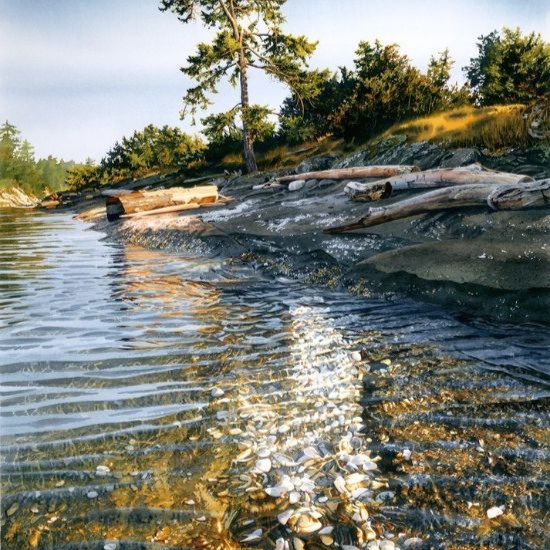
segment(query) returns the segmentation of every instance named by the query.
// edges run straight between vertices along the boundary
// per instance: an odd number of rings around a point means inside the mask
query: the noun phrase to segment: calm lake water
[[[404,299],[360,298],[287,280],[270,280],[242,265],[210,258],[166,254],[112,241],[67,214],[0,211],[0,308],[2,548],[124,549],[197,548],[340,548],[369,546],[370,550],[419,547],[476,548],[483,543],[495,548],[544,548],[548,505],[550,340],[547,327],[499,325],[480,319],[462,320],[441,309]]]

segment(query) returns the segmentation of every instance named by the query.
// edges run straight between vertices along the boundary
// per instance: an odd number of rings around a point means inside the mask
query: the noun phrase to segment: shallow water
[[[404,299],[360,298],[283,279],[272,280],[236,262],[163,253],[114,242],[65,214],[0,211],[0,336],[2,460],[2,542],[5,548],[287,548],[331,548],[340,545],[413,548],[419,546],[545,548],[545,514],[548,507],[548,456],[549,336],[546,328],[535,325],[496,325],[485,319],[460,319],[443,310]],[[502,513],[490,520],[486,512],[497,506]],[[295,511],[285,525],[283,513]]]

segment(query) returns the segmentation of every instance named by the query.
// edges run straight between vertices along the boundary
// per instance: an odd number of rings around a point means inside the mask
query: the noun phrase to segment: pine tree
[[[233,85],[240,84],[240,99],[236,107],[228,112],[233,116],[240,116],[242,125],[243,147],[247,170],[251,172],[258,171],[253,146],[258,118],[258,106],[251,105],[249,95],[249,69],[258,69],[286,84],[294,90],[299,90],[306,63],[317,45],[304,37],[283,33],[282,26],[285,21],[282,11],[285,0],[161,0],[160,11],[172,11],[184,24],[198,18],[206,27],[217,31],[211,42],[199,44],[196,54],[188,57],[186,66],[182,68],[183,72],[197,81],[197,85],[187,90],[184,99],[183,116],[188,110],[192,115],[210,105],[209,94],[214,93],[221,79],[226,76]]]

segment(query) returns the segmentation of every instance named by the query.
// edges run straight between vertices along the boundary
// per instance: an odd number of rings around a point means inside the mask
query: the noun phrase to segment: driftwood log
[[[333,179],[337,180],[341,179],[364,178],[385,178],[413,172],[417,172],[421,169],[417,166],[399,165],[381,165],[379,166],[368,166],[316,171],[278,177],[274,181],[281,182],[289,182],[297,180],[320,179]]]
[[[117,219],[123,215],[142,213],[150,211],[157,211],[161,209],[165,212],[189,209],[189,205],[194,204],[198,205],[215,203],[218,199],[218,190],[216,186],[212,185],[206,186],[199,186],[192,188],[172,188],[153,191],[140,191],[111,196],[107,197],[106,202],[107,218],[111,221]],[[177,209],[165,210],[174,206]]]
[[[533,181],[530,176],[491,171],[483,168],[478,164],[452,169],[437,169],[420,172],[399,175],[371,183],[350,182],[346,187],[345,192],[352,200],[369,202],[388,198],[398,192],[419,189],[441,188],[456,185],[489,184],[515,184]]]
[[[367,215],[354,223],[327,229],[326,233],[341,233],[366,228],[428,212],[487,205],[493,210],[515,210],[546,207],[550,207],[550,178],[518,185],[514,184],[495,185],[489,184],[481,184],[449,187],[432,191],[385,206],[369,208]]]

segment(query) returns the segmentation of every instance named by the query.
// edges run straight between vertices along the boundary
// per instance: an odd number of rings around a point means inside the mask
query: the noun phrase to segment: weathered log
[[[182,211],[196,209],[201,207],[201,204],[194,202],[189,203],[164,207],[152,210],[121,215],[120,218],[127,218],[142,217],[165,214],[168,213],[176,213]],[[213,207],[220,206],[233,202],[236,199],[219,195],[218,200],[214,203],[203,203],[203,206]]]
[[[218,201],[218,190],[216,186],[209,185],[207,186],[199,186],[192,188],[173,188],[151,191],[140,191],[112,196],[107,197],[106,202],[107,216],[110,221],[114,220],[125,214],[129,214],[145,212],[169,207],[186,205],[190,203],[203,204],[210,204]]]
[[[275,179],[278,182],[290,182],[299,179],[307,180],[310,179],[335,179],[368,178],[384,178],[412,172],[417,172],[421,169],[417,166],[399,165],[382,165],[378,166],[369,166],[335,169],[331,169],[319,171],[315,171],[292,175],[282,176]]]
[[[345,192],[354,201],[375,201],[387,198],[398,192],[417,189],[425,189],[446,187],[456,185],[489,184],[515,184],[534,180],[529,176],[493,171],[482,168],[479,164],[453,169],[437,169],[395,176],[390,178],[370,183],[350,182],[346,187]]]
[[[351,224],[331,228],[325,231],[332,234],[362,229],[427,212],[487,205],[493,210],[515,210],[546,207],[550,209],[550,178],[520,185],[514,184],[507,184],[495,186],[490,184],[483,184],[449,187],[432,191],[382,207],[372,207],[368,209],[367,215],[356,222]]]
[[[53,209],[57,208],[58,205],[59,207],[60,201],[58,200],[42,200],[39,205],[41,208],[48,209]]]
[[[170,213],[176,213],[182,211],[200,208],[200,204],[193,202],[189,203],[164,207],[152,210],[146,211],[136,212],[128,214],[124,214],[119,217],[121,218],[126,218],[143,217],[156,215]]]

